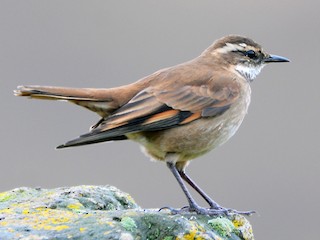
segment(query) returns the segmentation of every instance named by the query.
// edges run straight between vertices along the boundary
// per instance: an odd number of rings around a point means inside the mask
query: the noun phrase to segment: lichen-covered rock
[[[241,240],[239,239],[249,240],[254,239],[251,226],[243,216],[235,214],[228,217],[211,217],[189,213],[180,215],[172,215],[169,211],[143,210],[135,203],[131,196],[111,186],[78,186],[76,187],[51,189],[31,188],[19,188],[6,192],[0,193],[0,239],[119,239],[123,240],[144,239],[162,239],[167,240],[190,239]]]

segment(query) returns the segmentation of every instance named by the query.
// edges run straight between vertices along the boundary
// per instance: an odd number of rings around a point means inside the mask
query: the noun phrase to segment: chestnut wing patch
[[[125,139],[125,135],[131,133],[145,131],[157,131],[171,128],[189,123],[203,117],[213,117],[224,113],[238,97],[237,92],[232,90],[229,86],[216,86],[213,89],[207,86],[186,86],[170,91],[159,90],[152,88],[148,88],[139,93],[126,104],[113,113],[112,115],[106,118],[95,128],[90,132],[59,146],[59,148],[89,144],[112,140]]]

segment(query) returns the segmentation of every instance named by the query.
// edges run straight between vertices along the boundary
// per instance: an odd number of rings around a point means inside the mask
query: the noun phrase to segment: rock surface
[[[173,215],[168,211],[148,210],[141,209],[134,201],[131,196],[111,186],[78,186],[52,189],[30,188],[18,188],[0,194],[0,239],[118,239],[122,240],[141,239],[155,239],[172,240],[184,239],[189,240],[193,239],[238,240],[253,240],[253,235],[251,225],[244,217],[236,214],[226,217],[211,217],[189,213]]]

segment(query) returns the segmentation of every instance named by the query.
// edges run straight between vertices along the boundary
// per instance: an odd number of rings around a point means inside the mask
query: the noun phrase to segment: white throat
[[[240,64],[238,64],[235,69],[245,78],[249,81],[253,81],[261,71],[264,66],[264,64],[263,64],[259,66],[247,66]]]

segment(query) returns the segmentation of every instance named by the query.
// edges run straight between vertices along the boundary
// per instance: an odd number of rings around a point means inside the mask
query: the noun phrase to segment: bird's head
[[[271,55],[265,52],[260,45],[253,41],[252,39],[240,36],[234,35],[230,36],[226,36],[218,40],[203,53],[212,55],[216,58],[218,62],[231,68],[237,71],[244,77],[249,81],[251,81],[259,74],[261,70],[267,63],[276,62],[290,62],[287,58],[275,55]]]

